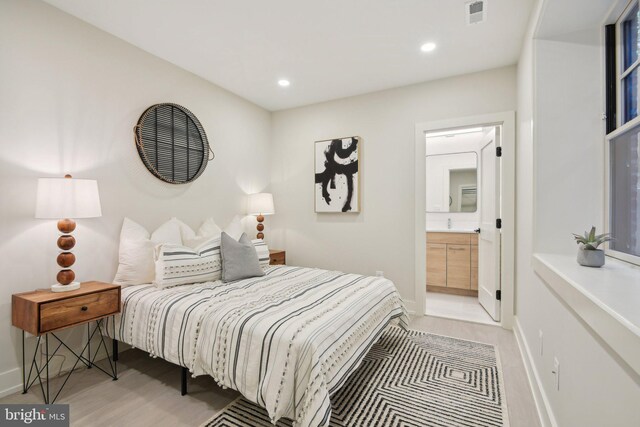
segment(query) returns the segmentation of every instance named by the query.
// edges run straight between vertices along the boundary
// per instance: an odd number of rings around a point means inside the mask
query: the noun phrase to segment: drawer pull
[[[82,306],[81,309],[81,311],[87,311],[88,309],[88,307],[86,306]]]

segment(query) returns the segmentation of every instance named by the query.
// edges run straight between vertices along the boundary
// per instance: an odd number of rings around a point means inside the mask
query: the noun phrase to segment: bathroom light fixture
[[[427,42],[422,45],[420,49],[423,52],[431,52],[435,50],[437,46],[436,45],[435,43],[431,42]]]
[[[286,87],[290,86],[290,81],[286,79],[281,79],[278,81],[278,85],[282,87]]]
[[[442,137],[458,135],[465,134],[482,132],[483,128],[481,127],[474,127],[476,128],[471,128],[455,129],[435,132],[426,134],[426,138]]]

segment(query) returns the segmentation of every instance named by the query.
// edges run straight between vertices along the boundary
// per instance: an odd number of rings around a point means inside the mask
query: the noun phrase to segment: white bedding
[[[300,426],[323,426],[328,424],[331,411],[329,396],[347,379],[388,324],[395,318],[405,328],[408,320],[403,303],[393,283],[387,279],[298,267],[276,266],[266,268],[266,276],[228,283],[216,282],[182,286],[161,290],[147,284],[122,289],[123,307],[121,316],[116,318],[115,338],[174,363],[187,367],[195,375],[209,374],[222,386],[237,390],[250,400],[266,408],[273,421],[283,417],[291,418]],[[110,324],[106,329],[110,334],[113,330]]]

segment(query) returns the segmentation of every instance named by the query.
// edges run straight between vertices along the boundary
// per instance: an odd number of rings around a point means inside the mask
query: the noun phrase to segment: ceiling
[[[545,39],[556,39],[568,35],[580,32],[584,30],[601,30],[602,25],[606,22],[609,15],[618,16],[629,2],[625,0],[546,0],[536,30],[536,38]],[[576,13],[579,9],[580,13]]]
[[[517,62],[533,0],[487,0],[487,22],[468,26],[465,21],[465,0],[233,0],[44,0],[49,3],[148,52],[187,70],[271,111],[289,108],[513,64]],[[425,53],[419,51],[422,43],[437,42],[436,51]],[[278,79],[288,79],[292,84],[285,89],[277,85]]]

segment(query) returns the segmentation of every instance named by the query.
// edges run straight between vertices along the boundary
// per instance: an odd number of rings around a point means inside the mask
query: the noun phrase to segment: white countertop
[[[556,254],[536,253],[534,257],[534,270],[543,280],[581,318],[638,373],[640,372],[640,268],[624,262],[608,257],[603,268],[592,268],[580,266],[574,256]]]

